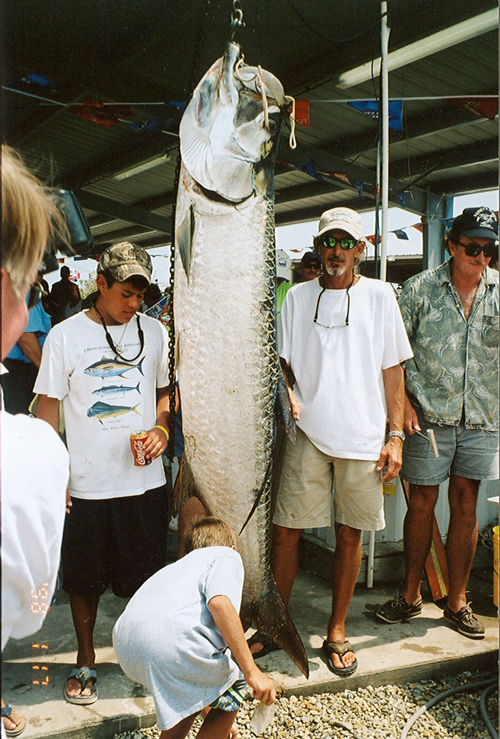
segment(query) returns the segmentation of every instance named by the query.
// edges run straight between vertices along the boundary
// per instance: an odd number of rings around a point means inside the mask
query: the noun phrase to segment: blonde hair
[[[2,185],[2,265],[9,275],[16,295],[21,298],[28,282],[41,263],[45,250],[56,232],[66,240],[67,231],[65,221],[58,208],[54,199],[35,176],[30,173],[19,156],[10,146],[2,145],[1,173]]]
[[[185,551],[188,553],[196,549],[214,546],[219,546],[236,547],[236,538],[230,526],[223,520],[219,518],[210,516],[196,519],[189,527],[186,533],[185,544]]]

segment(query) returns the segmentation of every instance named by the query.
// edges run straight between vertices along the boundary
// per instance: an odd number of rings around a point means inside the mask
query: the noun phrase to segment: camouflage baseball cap
[[[148,253],[141,247],[128,242],[121,242],[108,247],[102,252],[97,270],[100,273],[108,269],[117,282],[124,282],[136,275],[144,277],[150,283],[153,269],[151,259]]]

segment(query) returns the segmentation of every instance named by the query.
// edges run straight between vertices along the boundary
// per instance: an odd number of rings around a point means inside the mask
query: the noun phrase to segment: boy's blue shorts
[[[210,704],[210,708],[217,709],[229,712],[237,711],[245,698],[247,693],[247,685],[244,679],[238,679],[217,699],[212,703]]]

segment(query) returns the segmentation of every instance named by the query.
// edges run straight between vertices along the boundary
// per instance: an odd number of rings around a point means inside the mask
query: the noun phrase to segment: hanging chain
[[[169,354],[168,358],[169,364],[169,380],[170,392],[169,399],[170,405],[169,428],[169,439],[167,451],[167,457],[171,462],[174,457],[175,427],[176,382],[176,339],[174,313],[175,248],[176,203],[181,171],[181,153],[179,144],[176,166],[173,191],[174,197],[172,208],[171,225],[170,278],[170,300],[168,313],[170,332]],[[187,97],[189,103],[196,85],[205,34],[208,23],[208,17],[211,0],[200,0],[200,10],[204,5],[204,13],[200,13],[200,22],[198,27],[190,81]]]

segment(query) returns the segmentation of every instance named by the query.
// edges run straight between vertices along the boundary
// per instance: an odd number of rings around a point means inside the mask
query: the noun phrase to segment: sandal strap
[[[68,679],[73,678],[77,679],[81,686],[82,690],[84,689],[87,683],[92,680],[94,681],[94,685],[97,681],[97,671],[92,668],[88,668],[87,666],[83,666],[79,668],[73,668],[68,677]]]
[[[325,640],[324,644],[324,648],[328,651],[330,655],[334,653],[341,657],[343,657],[349,652],[355,653],[349,641],[339,642],[341,641],[333,641]]]
[[[9,718],[7,719],[11,720],[12,707],[8,704],[7,704],[1,708],[1,716],[4,717]]]

